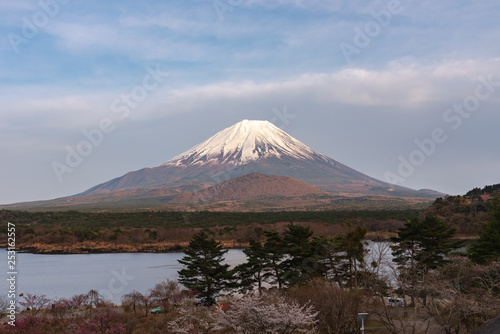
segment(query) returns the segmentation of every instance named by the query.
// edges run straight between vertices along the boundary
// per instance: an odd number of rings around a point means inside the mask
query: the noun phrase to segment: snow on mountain
[[[304,144],[289,135],[268,121],[252,120],[244,120],[219,132],[204,142],[164,163],[159,166],[199,166],[212,163],[239,165],[243,165],[256,160],[274,157],[280,158],[285,155],[293,158],[305,160],[315,160],[319,159],[329,163],[333,161],[327,157],[311,149]]]

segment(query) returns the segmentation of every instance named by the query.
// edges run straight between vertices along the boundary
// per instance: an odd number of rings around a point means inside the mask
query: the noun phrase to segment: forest
[[[0,211],[0,221],[15,224],[18,243],[22,250],[37,253],[61,254],[66,253],[141,252],[161,252],[178,251],[185,248],[195,233],[204,230],[230,248],[241,248],[248,247],[250,238],[259,239],[264,236],[263,231],[274,229],[282,232],[290,222],[310,227],[317,235],[330,236],[347,231],[350,225],[358,225],[368,230],[368,236],[373,239],[388,239],[392,234],[386,232],[395,231],[403,225],[404,221],[418,216],[422,211],[413,210],[371,211],[281,212],[154,212],[132,212],[128,213],[100,212],[96,213],[75,211],[59,212],[41,212],[7,211]]]

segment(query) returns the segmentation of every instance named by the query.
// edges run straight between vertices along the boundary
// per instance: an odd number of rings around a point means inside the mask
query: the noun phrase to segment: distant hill
[[[465,195],[447,196],[437,198],[431,206],[427,208],[426,213],[437,216],[452,226],[456,228],[458,232],[467,235],[476,235],[481,228],[481,224],[487,222],[490,218],[490,214],[493,210],[497,202],[493,200],[500,195],[500,183],[482,188],[475,188],[469,191]]]
[[[184,193],[176,196],[169,202],[176,203],[184,203],[189,202],[193,203],[223,201],[234,200],[246,200],[259,197],[263,198],[270,197],[292,197],[309,195],[313,194],[322,195],[326,195],[326,193],[318,188],[293,178],[285,176],[271,175],[266,175],[258,173],[252,173],[229,180],[208,188],[194,192]]]
[[[475,188],[466,193],[466,197],[480,196],[483,195],[491,195],[496,193],[500,193],[500,184],[497,184],[493,185],[488,185],[482,188]]]

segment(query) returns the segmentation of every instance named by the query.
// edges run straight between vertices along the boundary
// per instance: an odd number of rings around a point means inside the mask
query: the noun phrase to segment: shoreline
[[[54,244],[42,243],[36,243],[25,245],[17,245],[17,253],[24,253],[44,255],[66,255],[89,254],[107,254],[130,253],[154,253],[158,254],[177,253],[183,253],[188,246],[190,242],[167,242],[147,243],[139,245],[127,244],[115,244],[106,242],[84,241],[86,242]],[[238,242],[234,240],[230,241],[221,241],[223,249],[245,249],[249,247],[248,242]],[[368,233],[366,240],[374,242],[390,242],[390,235],[385,233],[383,237],[379,234],[372,234]],[[457,240],[473,241],[478,236],[468,236],[462,235],[455,238]],[[7,244],[0,244],[0,248],[7,248]]]
[[[111,244],[104,242],[90,242],[86,242],[71,244],[52,244],[38,243],[27,245],[17,245],[16,253],[25,253],[41,255],[61,255],[94,254],[145,253],[159,254],[176,253],[183,253],[188,246],[189,242],[182,242],[173,244],[169,243],[159,243],[138,245],[122,244]],[[222,244],[225,249],[244,249],[250,246],[246,244],[230,243],[224,242]],[[0,248],[6,248],[6,245],[0,245]]]

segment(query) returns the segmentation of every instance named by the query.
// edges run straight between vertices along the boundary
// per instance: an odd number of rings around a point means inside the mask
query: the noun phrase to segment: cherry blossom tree
[[[227,308],[217,307],[195,307],[192,301],[185,300],[178,311],[178,315],[175,320],[169,323],[170,330],[176,333],[207,333],[217,331],[228,333],[267,333],[271,334],[276,333],[284,334],[301,333],[315,333],[316,318],[317,313],[311,305],[300,306],[297,302],[289,300],[282,296],[266,295],[262,296],[246,295],[242,298],[227,298]]]
[[[182,301],[177,310],[177,314],[174,320],[168,323],[168,327],[172,332],[180,334],[205,333],[209,333],[209,332],[223,329],[223,327],[219,325],[219,312],[223,312],[214,307],[195,306],[195,300],[192,298],[187,298]]]
[[[25,317],[21,317],[15,321],[15,326],[5,325],[4,324],[2,333],[13,334],[42,334],[43,332],[42,325],[43,327],[44,320],[40,317],[30,316]]]
[[[316,319],[317,313],[311,305],[300,306],[297,302],[288,300],[284,297],[270,295],[261,297],[253,295],[247,295],[241,298],[231,298],[228,302],[229,308],[226,312],[220,311],[217,314],[218,325],[223,328],[239,333],[279,333],[283,334],[302,333],[315,333]]]

